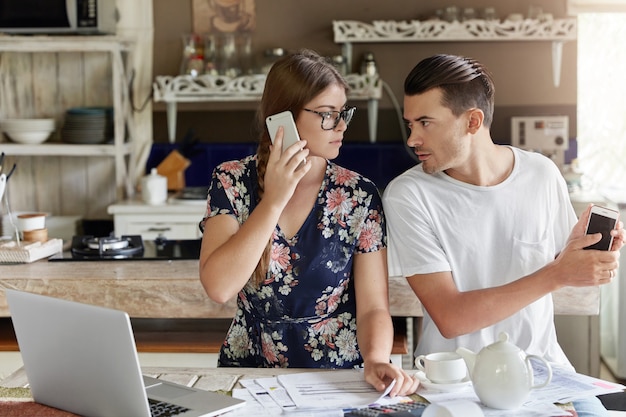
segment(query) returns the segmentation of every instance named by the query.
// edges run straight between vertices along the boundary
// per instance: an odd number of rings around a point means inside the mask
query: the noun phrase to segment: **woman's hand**
[[[414,377],[409,375],[402,369],[393,364],[387,362],[369,363],[364,363],[364,372],[365,380],[375,388],[378,392],[383,392],[395,378],[396,382],[389,395],[390,397],[401,396],[406,396],[415,393],[419,385],[419,381]]]
[[[305,148],[306,144],[306,140],[301,140],[292,145],[283,152],[282,149],[282,144],[284,136],[284,130],[281,125],[277,131],[274,143],[271,148],[264,179],[264,198],[282,205],[284,207],[292,196],[298,183],[311,168],[311,163],[305,160],[309,153],[308,149]]]

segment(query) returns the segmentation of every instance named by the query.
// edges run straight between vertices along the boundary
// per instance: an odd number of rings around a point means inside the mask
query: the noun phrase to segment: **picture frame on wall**
[[[192,0],[193,30],[196,33],[235,33],[250,32],[254,31],[256,22],[255,0]]]

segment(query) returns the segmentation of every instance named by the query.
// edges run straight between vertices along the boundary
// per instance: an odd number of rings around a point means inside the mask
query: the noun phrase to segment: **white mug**
[[[463,358],[455,352],[438,352],[416,357],[415,362],[416,367],[423,372],[428,380],[434,383],[445,384],[458,383],[467,377],[467,367]]]

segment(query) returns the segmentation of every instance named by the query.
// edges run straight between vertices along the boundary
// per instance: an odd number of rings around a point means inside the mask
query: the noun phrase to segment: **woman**
[[[417,381],[389,362],[393,330],[388,304],[385,226],[381,200],[376,187],[371,181],[330,161],[338,156],[344,133],[355,109],[346,106],[347,84],[332,64],[312,51],[304,50],[283,57],[273,65],[267,77],[258,117],[261,134],[257,153],[242,160],[223,163],[213,172],[207,203],[207,213],[200,225],[204,233],[200,258],[200,279],[211,300],[223,303],[237,295],[238,310],[220,352],[219,366],[327,368],[349,368],[364,365],[365,380],[381,391],[396,379],[391,395],[408,395],[417,389]],[[282,151],[283,127],[278,129],[273,145],[264,123],[266,117],[287,110],[293,113],[301,140]]]

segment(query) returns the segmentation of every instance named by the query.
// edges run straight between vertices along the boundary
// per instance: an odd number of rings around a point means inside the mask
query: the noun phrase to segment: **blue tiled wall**
[[[384,188],[390,180],[417,163],[406,149],[404,144],[399,141],[396,143],[344,143],[340,151],[340,156],[333,161],[338,164],[358,172],[375,182],[380,189]],[[229,160],[238,159],[256,152],[256,143],[204,143],[194,145],[188,157],[192,162],[185,172],[186,185],[190,187],[208,186],[212,171],[219,163]],[[179,147],[175,144],[154,144],[146,165],[146,174],[152,167],[156,167],[171,151]]]

